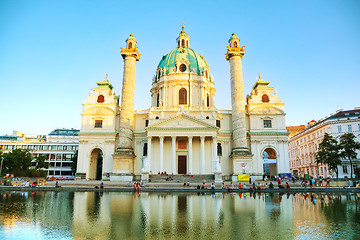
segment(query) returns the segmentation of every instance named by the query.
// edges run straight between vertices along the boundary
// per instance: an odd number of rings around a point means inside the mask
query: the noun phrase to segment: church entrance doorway
[[[101,180],[102,178],[103,160],[103,153],[100,148],[96,148],[91,152],[90,163],[89,179]]]
[[[187,167],[186,169],[187,163],[187,157],[185,156],[178,156],[178,174],[186,174],[187,172]]]
[[[274,178],[277,174],[277,164],[276,153],[274,149],[270,148],[266,148],[263,153],[263,164],[264,176],[267,176],[269,180],[270,179],[274,179]]]

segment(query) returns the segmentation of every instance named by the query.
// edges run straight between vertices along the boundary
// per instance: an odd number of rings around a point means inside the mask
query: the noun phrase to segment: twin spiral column
[[[133,145],[133,133],[134,111],[135,78],[135,69],[136,61],[140,61],[140,55],[136,46],[136,40],[132,33],[126,41],[126,48],[121,48],[121,55],[124,60],[124,66],[122,90],[121,101],[121,108],[119,126],[119,134],[118,138],[117,149],[113,157],[113,180],[132,180],[134,152]]]
[[[238,175],[243,174],[253,175],[253,156],[249,149],[247,142],[246,120],[245,107],[245,101],[242,67],[242,61],[245,51],[244,46],[240,47],[239,44],[240,39],[233,33],[229,41],[229,45],[227,48],[226,58],[230,64],[231,89],[232,109],[232,134],[233,142],[231,156],[233,168],[232,179],[234,181],[238,181]]]
[[[243,155],[243,152],[248,152],[248,149],[246,137],[246,129],[245,108],[243,80],[242,65],[242,59],[245,51],[243,47],[239,47],[239,39],[234,33],[229,41],[229,45],[227,50],[226,57],[230,64],[231,89],[232,109],[233,140],[233,144],[232,155]]]

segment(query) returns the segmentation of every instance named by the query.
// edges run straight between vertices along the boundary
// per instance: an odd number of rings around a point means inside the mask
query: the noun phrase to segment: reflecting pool
[[[149,193],[85,192],[13,192],[0,192],[0,239],[359,239],[360,233],[360,196],[352,194],[345,195],[300,193],[295,194],[263,194],[225,193],[208,194],[192,193]]]

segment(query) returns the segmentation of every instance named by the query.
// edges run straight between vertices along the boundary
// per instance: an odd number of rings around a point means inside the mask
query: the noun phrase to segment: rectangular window
[[[70,171],[62,171],[62,175],[65,176],[71,176],[72,174],[72,172]]]
[[[352,125],[348,125],[348,132],[352,132]]]
[[[150,120],[145,120],[145,127],[148,127],[149,121]]]
[[[264,128],[272,128],[272,125],[271,120],[263,120]]]
[[[341,133],[342,132],[341,125],[339,125],[338,128],[338,132]]]
[[[143,150],[143,156],[147,156],[148,152],[148,147],[147,143],[144,143]]]
[[[353,171],[354,173],[357,169],[357,165],[353,165]]]
[[[43,146],[39,146],[39,150],[43,150]]]
[[[63,146],[63,150],[67,150],[67,146]]]
[[[222,156],[222,147],[221,143],[217,143],[217,154],[218,156]]]
[[[98,128],[102,128],[102,120],[95,120],[95,126],[93,127]]]
[[[34,147],[35,150],[38,150],[39,148],[38,144],[37,146],[36,144]]]
[[[358,124],[358,129],[360,132],[360,124]]]
[[[57,146],[53,145],[52,147],[51,145],[51,150],[56,150],[57,148]]]
[[[348,169],[346,165],[343,165],[343,173],[346,174],[348,173]]]
[[[221,121],[220,120],[216,120],[216,126],[220,128],[221,126]]]

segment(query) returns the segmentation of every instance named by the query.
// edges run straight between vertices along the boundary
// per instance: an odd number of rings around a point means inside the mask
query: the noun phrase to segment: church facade
[[[142,180],[147,181],[151,175],[163,172],[170,174],[185,174],[211,176],[218,182],[225,180],[237,181],[240,174],[249,174],[252,179],[261,179],[265,175],[272,176],[290,172],[288,153],[288,134],[285,127],[285,118],[284,105],[278,97],[276,90],[259,76],[250,93],[245,99],[243,84],[242,61],[246,49],[239,45],[240,39],[233,33],[227,46],[226,59],[230,64],[231,100],[232,110],[223,110],[215,108],[215,82],[205,58],[190,47],[190,39],[183,27],[176,41],[177,47],[161,58],[152,81],[150,92],[151,96],[150,108],[145,110],[134,110],[135,70],[136,63],[140,58],[135,37],[131,34],[127,40],[125,48],[121,48],[121,55],[124,60],[124,68],[121,98],[116,94],[106,75],[104,80],[97,83],[97,87],[91,90],[88,98],[83,105],[82,122],[79,138],[79,147],[77,173],[87,179],[96,179],[122,181]]]

